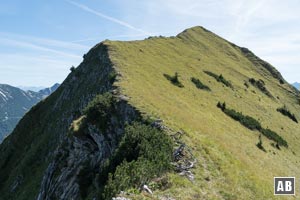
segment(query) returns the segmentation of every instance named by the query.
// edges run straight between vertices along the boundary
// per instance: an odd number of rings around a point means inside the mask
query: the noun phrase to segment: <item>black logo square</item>
[[[295,177],[274,177],[274,195],[295,195]]]

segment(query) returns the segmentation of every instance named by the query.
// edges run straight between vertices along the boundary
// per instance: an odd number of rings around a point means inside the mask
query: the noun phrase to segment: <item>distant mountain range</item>
[[[53,87],[43,89],[38,92],[37,94],[38,94],[42,96],[42,98],[44,98],[48,96],[56,90],[56,89],[61,85],[57,83],[52,86]]]
[[[10,134],[18,122],[28,110],[37,103],[48,96],[59,87],[59,84],[56,84],[49,88],[43,89],[37,92],[31,91],[30,90],[26,91],[22,90],[22,89],[5,84],[0,84],[0,143],[2,142],[3,138]]]
[[[21,89],[25,91],[30,91],[28,90],[32,91],[37,92],[41,90],[47,88],[44,86],[16,86],[16,87]]]
[[[299,90],[300,90],[300,83],[296,82],[295,83],[291,84]]]

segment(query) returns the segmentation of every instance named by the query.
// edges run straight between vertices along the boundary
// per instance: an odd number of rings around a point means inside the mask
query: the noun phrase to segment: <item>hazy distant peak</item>
[[[37,92],[48,87],[44,86],[16,86],[19,88],[25,91],[32,91]]]
[[[296,82],[295,83],[291,84],[299,90],[300,88],[300,83]]]

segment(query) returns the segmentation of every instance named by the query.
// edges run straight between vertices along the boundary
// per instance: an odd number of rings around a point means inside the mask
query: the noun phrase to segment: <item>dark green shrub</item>
[[[222,106],[221,102],[218,102],[217,105],[218,108],[222,109]]]
[[[250,78],[249,81],[252,85],[258,89],[263,93],[269,97],[274,98],[273,96],[265,86],[265,82],[264,81],[260,79],[261,80],[255,80],[254,78]]]
[[[112,83],[116,80],[117,74],[115,71],[113,71],[109,73],[109,77],[108,78],[110,82],[111,83]]]
[[[109,124],[110,117],[115,111],[114,104],[115,100],[112,94],[110,93],[105,93],[101,95],[97,95],[87,106],[83,111],[86,116],[88,122],[89,122],[97,126],[100,130],[104,130],[107,126],[108,122]]]
[[[75,70],[76,70],[74,66],[73,65],[70,69],[71,72],[75,72]]]
[[[288,145],[286,141],[280,136],[275,132],[269,129],[263,129],[262,127],[261,132],[261,133],[269,139],[275,141],[279,147],[280,146],[288,147]]]
[[[244,115],[240,112],[236,112],[235,110],[231,109],[227,109],[225,108],[223,112],[235,120],[240,122],[240,123],[246,127],[251,130],[260,130],[261,128],[261,124],[255,119],[249,116],[246,116]]]
[[[263,146],[262,140],[262,136],[260,133],[259,137],[259,141],[256,145],[259,149],[265,152],[266,152],[265,148]]]
[[[293,114],[288,110],[286,106],[285,106],[281,108],[279,108],[276,110],[282,114],[282,115],[286,116],[295,122],[298,123],[298,121],[294,114]]]
[[[198,89],[203,89],[204,90],[211,91],[211,89],[200,81],[199,79],[192,77],[191,80],[195,85]]]
[[[210,76],[216,79],[217,81],[219,77],[220,76],[212,72],[209,71],[205,71],[203,72]]]
[[[138,157],[142,156],[147,159],[154,160],[158,158],[164,160],[169,160],[169,154],[172,150],[171,151],[171,146],[172,142],[168,136],[162,132],[148,125],[144,125],[139,123],[133,123],[133,125],[127,126],[125,130],[125,134],[120,143],[117,151],[116,152],[116,157],[120,157],[121,159],[126,158],[127,161],[135,160]]]
[[[176,71],[174,76],[171,76],[167,74],[163,74],[165,78],[171,82],[172,84],[177,86],[181,88],[184,87],[183,85],[179,80],[179,75]]]
[[[238,112],[232,109],[227,109],[226,106],[225,101],[222,105],[220,102],[218,102],[217,107],[221,109],[225,114],[229,116],[233,119],[240,122],[241,124],[251,130],[257,130],[261,132],[267,138],[276,142],[278,146],[281,146],[288,147],[288,145],[286,141],[275,132],[269,129],[265,129],[261,126],[260,122],[253,118],[252,117],[243,115],[241,112]]]
[[[210,76],[214,78],[219,82],[223,83],[224,85],[228,87],[233,88],[233,87],[230,81],[226,80],[223,76],[222,74],[218,75],[212,72],[208,71],[205,71],[203,72]]]
[[[111,158],[107,167],[108,172],[110,172],[104,191],[103,195],[105,199],[109,199],[119,192],[132,188],[136,188],[137,189],[148,182],[155,177],[158,177],[170,169],[170,164],[172,160],[172,155],[173,145],[171,139],[164,133],[148,125],[144,125],[139,123],[134,123],[126,127],[125,134],[119,144],[118,148]]]
[[[245,80],[244,84],[248,89],[249,87],[249,85]]]
[[[223,102],[224,103],[218,102],[217,107],[219,108],[224,112],[226,108],[226,104],[227,103]]]
[[[240,122],[243,125],[251,130],[260,130],[261,128],[260,122],[255,119],[252,117],[245,115],[243,115],[243,113],[235,111],[236,110],[231,109],[227,109],[226,107],[226,103],[224,102],[225,103],[218,102],[217,107],[221,109],[224,113],[233,119]]]
[[[109,174],[109,178],[104,191],[104,199],[109,199],[109,200],[115,195],[121,192],[121,191],[125,191],[132,188],[137,189],[141,188],[141,186],[147,183],[153,178],[157,175],[154,169],[156,168],[155,163],[149,161],[145,159],[138,159],[140,160],[129,162],[125,161],[119,165],[114,173],[115,174]]]

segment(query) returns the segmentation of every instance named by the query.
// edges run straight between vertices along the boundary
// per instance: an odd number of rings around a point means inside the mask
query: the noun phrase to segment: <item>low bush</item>
[[[195,85],[198,89],[206,90],[207,91],[211,91],[211,89],[200,81],[199,79],[192,77],[191,80]]]
[[[275,141],[279,147],[280,146],[288,147],[288,143],[280,136],[275,132],[269,129],[261,129],[261,133],[269,139]]]
[[[289,118],[295,122],[298,123],[298,121],[294,114],[293,114],[288,110],[286,106],[285,106],[281,108],[278,108],[277,111],[281,113],[283,115]]]
[[[110,82],[110,83],[114,83],[115,79],[116,81],[117,73],[114,71],[113,71],[109,73],[108,78]]]
[[[269,97],[274,98],[270,91],[265,87],[265,83],[264,81],[260,79],[261,80],[255,80],[254,78],[250,78],[249,81],[252,85],[258,89],[263,93]]]
[[[100,199],[110,199],[120,192],[130,189],[138,189],[144,184],[149,183],[152,179],[160,176],[171,169],[171,165],[173,149],[173,143],[168,135],[146,123],[146,121],[143,121],[125,125],[124,133],[117,142],[117,144],[110,144],[113,145],[117,145],[116,149],[109,158],[100,165],[96,173],[101,178],[97,179],[97,194]],[[110,93],[105,93],[101,95],[98,95],[88,104],[84,110],[85,116],[73,123],[73,132],[81,130],[82,120],[95,125],[101,130],[106,131],[113,115],[118,116],[118,111],[116,105],[116,98]],[[91,182],[82,178],[86,175],[91,176],[89,175],[95,173],[88,173],[85,169],[81,170],[79,175],[80,189],[82,197],[87,196]]]
[[[171,76],[167,74],[163,74],[165,78],[171,82],[172,84],[181,88],[185,86],[179,81],[179,75],[176,71],[174,76]]]
[[[109,161],[106,170],[110,171],[108,178],[108,180],[104,189],[103,198],[106,199],[110,199],[121,191],[124,191],[131,188],[139,189],[144,184],[148,183],[152,179],[160,176],[171,168],[173,145],[171,139],[164,133],[148,125],[144,125],[139,123],[133,123],[132,125],[128,125],[125,130],[125,134],[119,144],[118,148]]]
[[[226,108],[226,104],[227,103],[223,102],[224,103],[218,102],[217,107],[219,108],[224,112]]]
[[[225,114],[229,116],[235,120],[240,122],[240,123],[246,127],[251,130],[260,130],[262,128],[260,122],[253,118],[252,117],[243,115],[241,112],[238,112],[233,109],[228,109],[226,108],[226,104],[225,102],[223,103],[218,102],[217,107],[219,107]]]
[[[230,109],[226,108],[226,106],[225,102],[223,103],[218,102],[217,107],[221,109],[225,114],[229,116],[233,119],[240,122],[242,125],[251,130],[256,130],[260,131],[263,135],[269,139],[274,141],[280,146],[288,147],[288,145],[286,141],[280,136],[275,132],[269,129],[265,129],[261,126],[260,122],[255,119],[252,117],[245,115],[244,115],[240,112],[235,111],[234,109]]]
[[[259,141],[256,145],[259,149],[265,152],[266,152],[265,148],[263,146],[262,140],[262,136],[260,133],[259,137]]]
[[[285,83],[283,79],[281,79],[279,80],[280,84],[284,84]]]
[[[109,122],[111,116],[115,111],[114,102],[116,101],[111,93],[105,93],[101,95],[97,95],[87,106],[83,111],[86,116],[87,121],[92,124],[96,125],[100,130],[105,130]]]
[[[231,109],[225,109],[224,112],[226,114],[235,120],[240,122],[240,123],[246,127],[251,130],[260,130],[261,128],[261,124],[255,119],[249,116],[246,116],[244,115],[240,112],[236,112],[235,110]]]
[[[228,87],[233,88],[233,87],[230,81],[226,80],[223,76],[222,74],[218,75],[212,72],[208,71],[205,71],[203,72],[210,76],[214,78],[219,82],[223,83],[224,85]]]
[[[71,72],[75,72],[75,70],[76,70],[74,66],[73,65],[70,69]]]

